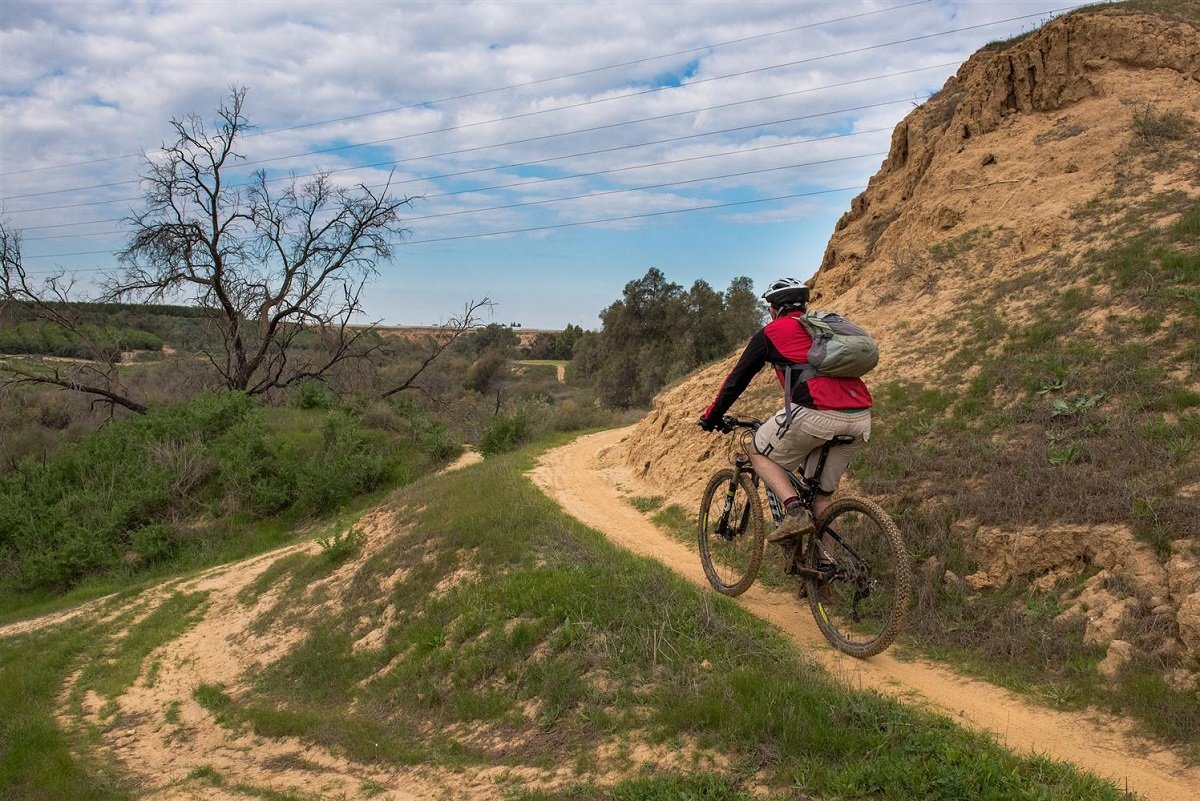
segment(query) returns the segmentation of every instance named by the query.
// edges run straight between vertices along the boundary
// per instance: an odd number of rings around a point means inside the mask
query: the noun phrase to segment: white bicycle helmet
[[[784,277],[772,282],[762,297],[769,305],[777,309],[782,310],[806,306],[810,296],[810,289],[798,280],[788,277]]]

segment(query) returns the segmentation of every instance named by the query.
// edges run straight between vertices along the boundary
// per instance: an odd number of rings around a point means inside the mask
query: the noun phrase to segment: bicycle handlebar
[[[748,428],[752,430],[756,430],[762,425],[762,421],[752,418],[738,418],[731,415],[725,415],[722,419],[722,426],[725,433],[729,433],[736,428]]]

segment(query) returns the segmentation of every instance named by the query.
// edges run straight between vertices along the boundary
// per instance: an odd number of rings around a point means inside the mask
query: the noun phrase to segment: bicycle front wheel
[[[718,471],[710,481],[703,496],[699,518],[698,543],[701,562],[706,576],[715,590],[729,596],[737,596],[749,588],[757,576],[763,557],[765,538],[762,507],[756,488],[748,473],[739,473],[735,482],[733,469]]]
[[[820,578],[807,577],[806,586],[810,608],[823,635],[840,651],[859,658],[877,655],[889,646],[906,621],[911,587],[911,567],[906,548],[897,525],[878,504],[864,498],[844,498],[834,502],[820,519],[808,547],[808,565],[813,568],[822,560],[821,548],[837,564]]]

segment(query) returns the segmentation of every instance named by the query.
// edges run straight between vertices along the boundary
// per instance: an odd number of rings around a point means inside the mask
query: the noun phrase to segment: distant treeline
[[[602,330],[583,334],[573,348],[577,376],[593,384],[600,399],[611,407],[647,406],[656,393],[671,382],[684,377],[699,366],[725,356],[740,347],[763,324],[765,309],[747,277],[736,277],[725,292],[719,292],[700,279],[686,292],[681,285],[668,282],[662,272],[652,267],[643,278],[625,285],[623,297],[601,312]]]
[[[111,315],[127,314],[193,318],[202,317],[210,317],[215,313],[210,309],[191,306],[164,304],[102,303],[82,302],[71,302],[69,303],[47,303],[48,307],[76,314],[91,315],[106,319]],[[33,304],[14,302],[6,305],[5,310],[16,316],[27,313]]]
[[[213,317],[214,310],[188,306],[112,303],[46,303],[47,308],[75,322],[74,331],[45,320],[35,319],[32,304],[10,302],[0,305],[0,354],[25,354],[118,360],[121,351],[160,350],[164,344],[176,349],[193,351],[214,347],[216,333],[207,321]]]
[[[0,354],[26,354],[106,360],[111,362],[120,361],[122,351],[160,351],[164,341],[151,332],[125,327],[120,328],[109,325],[85,325],[79,335],[43,320],[0,326]]]

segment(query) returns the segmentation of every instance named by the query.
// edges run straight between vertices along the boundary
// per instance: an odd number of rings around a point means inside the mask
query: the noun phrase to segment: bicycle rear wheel
[[[763,558],[765,536],[762,507],[756,488],[748,473],[740,473],[735,483],[732,469],[717,472],[710,481],[703,495],[699,517],[698,536],[699,553],[705,574],[713,588],[725,595],[736,596],[748,589],[755,579]]]
[[[834,502],[820,519],[808,546],[807,563],[810,568],[818,564],[822,539],[826,552],[837,564],[821,578],[807,577],[806,586],[810,608],[823,635],[840,651],[856,657],[867,657],[880,653],[890,645],[906,621],[911,584],[911,565],[900,531],[892,519],[878,504],[864,498],[844,498]]]

